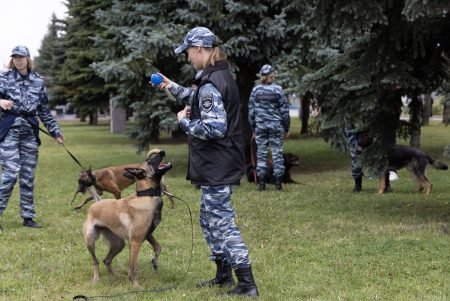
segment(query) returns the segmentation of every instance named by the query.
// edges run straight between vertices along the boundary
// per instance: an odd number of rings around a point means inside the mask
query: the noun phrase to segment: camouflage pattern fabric
[[[243,241],[239,230],[236,226],[234,221],[235,215],[234,210],[231,205],[231,200],[232,186],[226,185],[218,186],[201,186],[200,224],[206,240],[211,251],[211,260],[219,260],[227,262],[234,268],[250,267],[250,260],[248,256],[248,251]],[[223,138],[227,130],[227,117],[220,92],[211,83],[206,83],[199,88],[198,97],[201,119],[194,120],[183,119],[180,123],[181,128],[189,135],[206,140]],[[171,89],[172,94],[176,97],[181,104],[192,105],[193,98],[195,94],[195,90],[191,88],[185,88],[173,82]]]
[[[351,167],[352,177],[354,178],[358,178],[363,176],[363,173],[362,168],[358,159],[360,152],[359,147],[358,149],[357,133],[353,132],[351,128],[346,124],[345,128],[344,129],[349,145],[351,158]]]
[[[209,48],[213,47],[216,37],[208,28],[204,27],[195,27],[189,31],[186,35],[182,44],[173,51],[177,54],[184,52],[187,48],[192,47],[204,47]]]
[[[273,173],[274,178],[282,178],[285,170],[284,163],[283,152],[284,132],[271,132],[269,131],[256,129],[255,135],[255,139],[257,146],[257,160],[256,169],[257,177],[265,177],[267,174],[267,159],[269,144],[272,151]]]
[[[289,131],[290,124],[289,107],[288,103],[281,86],[274,84],[258,84],[252,90],[249,101],[249,112],[248,118],[250,126],[255,135],[257,147],[257,165],[256,169],[258,177],[265,177],[267,170],[266,163],[268,150],[269,144],[272,151],[274,177],[282,177],[284,172],[283,152],[284,134]]]
[[[232,186],[226,185],[222,186],[201,186],[202,194],[200,208],[200,224],[207,243],[211,251],[211,260],[222,260],[232,265],[232,269],[243,268],[250,266],[250,260],[248,254],[248,250],[243,240],[240,232],[235,223],[235,212],[231,205],[230,199],[232,192]]]
[[[33,194],[34,188],[34,175],[38,157],[38,144],[33,130],[30,125],[25,126],[13,126],[9,131],[3,142],[0,145],[2,169],[0,188],[0,216],[6,208],[14,186],[17,180],[17,175],[19,175],[20,193],[20,214],[22,218],[36,218]]]
[[[26,46],[20,45],[13,48],[12,51],[11,57],[15,55],[23,56],[26,57],[30,57],[30,53],[28,48]]]
[[[212,84],[208,83],[201,86],[198,95],[199,107],[201,110],[201,119],[195,119],[191,120],[185,119],[181,120],[180,126],[183,131],[189,135],[205,140],[223,138],[227,130],[227,117],[222,98],[219,91]],[[186,88],[174,83],[173,84],[171,90],[172,94],[183,104],[191,104],[195,91],[191,88]]]
[[[38,157],[38,145],[37,138],[30,123],[25,116],[33,116],[37,115],[50,133],[55,137],[62,135],[60,128],[52,116],[49,109],[47,95],[43,79],[37,74],[31,71],[27,76],[22,76],[17,70],[13,69],[0,74],[0,98],[10,100],[14,102],[13,113],[18,115],[15,119],[4,139],[0,143],[0,162],[2,165],[2,171],[0,187],[0,216],[6,208],[14,186],[19,175],[21,216],[24,218],[34,218],[35,214],[33,194],[34,186],[34,175]]]

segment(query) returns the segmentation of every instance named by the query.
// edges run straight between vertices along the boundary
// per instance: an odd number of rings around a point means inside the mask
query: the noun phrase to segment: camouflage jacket
[[[33,117],[37,115],[49,132],[55,137],[62,135],[62,133],[59,126],[51,114],[48,104],[48,99],[43,77],[31,70],[26,76],[21,75],[16,69],[5,71],[0,73],[0,98],[10,100],[14,102],[14,106],[10,113],[17,115],[17,117],[12,125],[13,126],[29,126],[29,122],[23,116]],[[7,111],[2,113],[9,113]]]
[[[281,86],[274,84],[257,84],[252,90],[249,101],[249,107],[248,118],[250,126],[254,133],[256,129],[273,131],[288,132],[290,126],[289,105],[281,87]]]

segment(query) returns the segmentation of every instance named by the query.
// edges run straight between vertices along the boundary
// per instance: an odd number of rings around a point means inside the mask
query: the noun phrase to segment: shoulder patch
[[[210,112],[213,107],[213,102],[214,104],[213,98],[213,94],[211,93],[205,93],[202,97],[200,101],[201,103],[201,109],[206,112]]]

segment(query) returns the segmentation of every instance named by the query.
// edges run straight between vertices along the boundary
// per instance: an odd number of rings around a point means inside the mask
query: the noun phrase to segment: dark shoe
[[[238,279],[238,283],[237,285],[233,290],[226,293],[228,295],[238,295],[242,296],[253,297],[255,298],[259,296],[259,293],[254,280],[252,272],[251,266],[250,266],[246,268],[240,268],[235,270],[236,275]]]
[[[23,226],[33,228],[42,228],[42,225],[39,224],[35,222],[30,218],[25,218],[23,222]]]
[[[282,191],[282,182],[281,178],[276,178],[275,181],[275,185],[276,191]]]
[[[210,280],[200,282],[197,284],[197,288],[210,287],[216,286],[221,287],[229,287],[234,285],[235,284],[234,280],[232,276],[232,270],[231,265],[225,262],[220,260],[216,260],[215,262],[217,267],[216,274],[215,278],[214,278]]]
[[[259,188],[258,186],[258,191],[264,191],[266,190],[265,181],[264,177],[259,177],[258,180]]]
[[[362,177],[357,177],[359,178],[354,178],[355,184],[354,189],[351,191],[354,192],[358,193],[362,191]]]

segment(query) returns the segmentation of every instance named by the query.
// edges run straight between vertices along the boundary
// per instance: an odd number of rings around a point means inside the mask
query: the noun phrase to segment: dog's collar
[[[136,193],[138,197],[147,196],[161,196],[161,190],[158,186],[158,188],[152,188],[140,191],[137,191]]]

